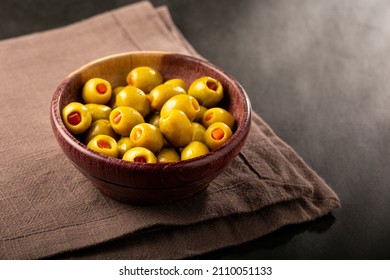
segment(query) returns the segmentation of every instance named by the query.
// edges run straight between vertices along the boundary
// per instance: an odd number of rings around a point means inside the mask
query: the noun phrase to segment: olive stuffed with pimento
[[[90,149],[101,154],[122,159],[128,161],[142,163],[167,163],[193,159],[204,155],[226,143],[233,136],[235,125],[235,119],[227,110],[220,105],[223,95],[223,86],[217,79],[206,76],[197,78],[189,86],[183,79],[179,78],[164,80],[162,75],[157,70],[147,66],[140,66],[130,70],[126,78],[127,84],[113,88],[110,82],[98,77],[89,79],[84,85],[81,91],[81,98],[83,102],[71,102],[62,109],[62,120],[67,129],[85,144]]]

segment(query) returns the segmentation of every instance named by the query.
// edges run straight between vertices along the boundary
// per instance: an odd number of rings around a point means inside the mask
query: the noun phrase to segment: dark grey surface
[[[175,23],[199,53],[237,78],[249,94],[254,109],[274,130],[281,138],[295,149],[304,159],[340,196],[342,207],[331,214],[314,222],[286,227],[274,233],[242,245],[217,251],[200,257],[210,259],[390,259],[390,254],[390,21],[390,1],[378,0],[276,0],[212,1],[208,0],[188,1],[154,1],[154,5],[166,4],[169,8]],[[0,4],[0,39],[7,38],[61,26],[135,1],[50,1],[38,0],[22,1],[2,0]]]

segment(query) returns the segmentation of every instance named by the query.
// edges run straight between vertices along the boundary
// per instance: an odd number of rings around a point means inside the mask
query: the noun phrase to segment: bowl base
[[[93,184],[102,194],[110,198],[123,203],[135,205],[153,205],[170,203],[179,201],[190,197],[204,190],[208,187],[209,183],[201,184],[193,184],[175,188],[161,189],[153,189],[135,188],[123,186],[104,181],[98,178],[90,176],[84,173],[83,173]]]

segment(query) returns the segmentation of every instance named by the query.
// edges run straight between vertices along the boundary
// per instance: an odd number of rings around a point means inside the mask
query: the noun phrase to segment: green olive
[[[223,88],[221,83],[217,80],[211,77],[206,76],[199,78],[192,82],[188,90],[188,94],[195,97],[198,101],[200,105],[207,107],[205,108],[210,108],[215,106],[222,100],[223,96]]]
[[[104,119],[100,119],[95,121],[94,121],[85,133],[84,138],[84,143],[88,144],[91,140],[93,138],[98,135],[106,135],[110,136],[115,139],[117,138],[117,135],[111,126],[109,120]]]
[[[126,80],[128,84],[136,87],[142,90],[143,92],[148,93],[155,87],[163,83],[163,78],[159,71],[151,67],[145,66],[141,66],[133,69],[129,72],[126,78]]]
[[[161,150],[164,144],[163,136],[159,128],[151,124],[147,123],[142,123],[133,127],[130,134],[130,138],[133,142],[135,147],[144,147],[155,153]]]
[[[202,106],[200,106],[200,109],[197,115],[194,120],[195,122],[202,123],[203,116],[204,114],[208,109],[206,107]]]
[[[180,156],[179,155],[174,148],[163,148],[157,155],[157,162],[159,163],[163,163],[176,162],[180,160]]]
[[[159,127],[160,114],[158,113],[156,113],[154,114],[149,117],[149,121],[148,122],[153,125],[157,127]]]
[[[162,117],[173,110],[177,109],[185,113],[190,121],[193,121],[197,115],[200,109],[200,107],[197,100],[193,97],[189,95],[179,94],[181,95],[176,95],[168,99],[165,103],[161,109],[160,114]]]
[[[84,105],[91,111],[92,121],[95,121],[99,119],[109,119],[109,114],[110,114],[112,110],[109,106],[101,104],[89,103]]]
[[[152,152],[146,148],[142,147],[135,147],[130,149],[124,154],[122,159],[126,161],[144,163],[157,163],[157,159],[153,152]]]
[[[110,114],[109,118],[111,126],[116,133],[123,136],[129,136],[132,128],[136,125],[144,122],[144,120],[141,114],[136,110],[131,107],[123,106],[119,106],[112,110]]]
[[[116,102],[116,95],[126,87],[124,86],[121,86],[117,87],[113,89],[112,90],[112,94],[110,99],[107,105],[113,109],[116,107],[117,107]]]
[[[129,149],[134,147],[134,143],[133,142],[130,138],[131,137],[123,137],[119,139],[117,143],[118,145],[118,157],[120,158],[124,157],[123,156]]]
[[[216,122],[222,122],[229,126],[231,130],[233,130],[235,122],[235,120],[233,116],[226,110],[222,108],[218,107],[214,107],[207,110],[204,114],[202,119],[202,123],[206,128],[210,126],[212,124]]]
[[[181,87],[181,88],[185,90],[186,93],[188,90],[188,86],[186,82],[182,79],[178,78],[174,78],[172,79],[167,80],[164,84],[168,84]]]
[[[209,153],[209,150],[207,146],[203,143],[198,141],[192,141],[182,150],[181,155],[181,160],[186,160],[201,156],[206,154]]]
[[[90,126],[92,121],[92,117],[90,112],[86,106],[81,103],[77,102],[71,102],[64,107],[62,111],[62,119],[67,129],[73,134],[80,134],[86,131]]]
[[[193,132],[192,137],[192,141],[197,141],[205,143],[204,142],[204,135],[206,130],[204,126],[196,122],[193,122],[191,123]]]
[[[150,111],[150,105],[149,101],[147,97],[143,91],[133,86],[129,85],[130,86],[127,86],[119,92],[116,96],[116,106],[128,106],[133,108],[137,110],[143,117],[147,115]]]
[[[166,101],[172,97],[176,95],[182,94],[186,94],[185,90],[178,86],[170,84],[161,84],[151,90],[149,98],[151,107],[156,110],[160,111]]]
[[[105,155],[114,157],[118,157],[118,152],[117,143],[114,138],[111,137],[107,135],[98,135],[93,138],[90,141],[87,146],[89,148],[95,151]]]
[[[205,136],[205,143],[209,148],[209,149],[213,150],[219,147],[228,141],[231,137],[233,133],[232,132],[229,126],[222,122],[215,122],[206,129]]]
[[[110,100],[112,93],[112,89],[111,85],[107,80],[99,78],[92,78],[87,81],[84,85],[82,91],[82,99],[83,99],[85,103],[89,103],[106,104]]]
[[[175,109],[165,115],[160,117],[159,126],[161,131],[171,146],[176,147],[183,147],[187,145],[191,141],[192,137],[192,126],[190,121],[184,112],[179,110]]]

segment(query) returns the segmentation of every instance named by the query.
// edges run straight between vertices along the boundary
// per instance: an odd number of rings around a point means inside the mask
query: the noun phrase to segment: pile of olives
[[[217,80],[206,75],[195,80],[188,86],[183,79],[175,78],[164,81],[160,72],[148,66],[140,66],[131,70],[126,77],[127,85],[113,88],[108,80],[97,78],[89,79],[82,88],[81,96],[84,103],[72,102],[66,105],[61,112],[63,121],[67,129],[85,143],[87,147],[102,154],[133,162],[152,163],[164,163],[190,159],[206,154],[222,145],[232,136],[235,123],[234,117],[226,110],[218,106],[223,97],[223,85]]]

